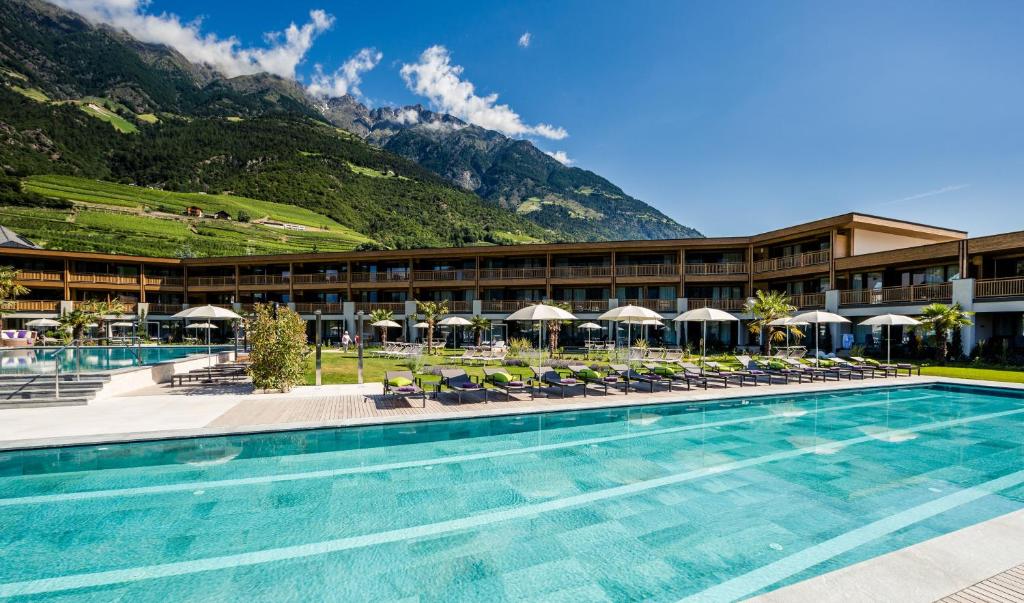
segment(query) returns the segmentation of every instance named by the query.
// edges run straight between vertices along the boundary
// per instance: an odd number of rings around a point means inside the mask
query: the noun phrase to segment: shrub
[[[532,343],[528,338],[517,337],[508,339],[508,355],[513,358],[516,358],[533,350]]]
[[[255,387],[263,390],[276,389],[287,391],[302,381],[306,359],[310,352],[306,336],[306,323],[297,313],[285,307],[278,306],[276,319],[272,306],[268,304],[257,304],[247,324],[249,339],[252,343],[248,373]]]
[[[241,223],[247,223],[251,221],[251,217],[250,214],[243,210],[238,212],[237,217],[237,221]]]

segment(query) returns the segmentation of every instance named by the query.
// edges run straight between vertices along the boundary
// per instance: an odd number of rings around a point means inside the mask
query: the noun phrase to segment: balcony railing
[[[343,314],[343,303],[308,302],[299,302],[295,304],[295,311],[302,314],[311,314],[318,310],[325,314]]]
[[[56,312],[59,306],[60,301],[42,300],[8,300],[10,301],[0,302],[0,309],[11,312],[14,311],[29,311]]]
[[[611,275],[611,266],[557,266],[551,268],[551,277],[561,279],[584,278],[609,278]]]
[[[137,275],[131,276],[126,276],[106,274],[78,273],[72,273],[69,280],[73,283],[105,284],[122,285],[139,285],[139,278]]]
[[[142,280],[146,286],[155,286],[182,287],[184,284],[184,278],[175,276],[149,275],[145,275]]]
[[[473,312],[473,302],[464,300],[453,300],[448,302],[449,310],[450,313],[468,314]]]
[[[482,301],[482,308],[484,312],[495,313],[510,313],[525,307],[536,304],[541,303],[540,301],[520,300],[492,300],[492,301]]]
[[[188,277],[188,287],[216,287],[235,286],[235,276],[216,276],[214,277]]]
[[[782,270],[801,267],[820,265],[829,263],[831,258],[831,254],[829,250],[822,250],[786,256],[771,259],[754,261],[753,266],[753,272],[758,273]]]
[[[352,272],[352,282],[404,282],[409,280],[409,271],[382,271],[378,272]]]
[[[180,312],[183,308],[183,304],[150,303],[148,307],[148,315],[172,315]]]
[[[674,312],[677,308],[676,299],[624,299],[620,301],[620,305],[632,305],[641,306],[659,312]]]
[[[620,277],[674,277],[679,275],[679,266],[676,264],[626,264],[616,266],[616,275]]]
[[[744,299],[722,299],[700,298],[687,298],[687,306],[688,310],[698,309],[707,307],[727,311],[741,311],[746,303]]]
[[[840,292],[840,306],[846,306],[934,302],[951,301],[952,297],[951,283],[945,283],[925,284],[902,287],[887,287],[876,289],[844,290]]]
[[[987,279],[975,281],[974,297],[979,298],[1020,297],[1024,297],[1024,277],[1011,277],[1007,278]]]
[[[748,269],[746,262],[723,262],[719,263],[686,263],[685,270],[687,275],[700,276],[733,275],[734,274],[746,274]]]
[[[281,275],[241,275],[238,282],[242,285],[287,285],[289,282],[289,277]]]
[[[603,299],[597,300],[570,300],[562,302],[568,304],[572,313],[602,313],[608,310],[608,300]]]
[[[314,273],[310,274],[297,274],[292,276],[292,281],[296,284],[324,284],[343,283],[347,282],[347,274],[343,273]]]
[[[791,294],[791,299],[792,305],[795,305],[798,309],[817,308],[823,308],[825,304],[825,294],[821,292],[817,293]]]
[[[405,309],[405,302],[357,302],[354,304],[356,312],[361,311],[368,313],[378,309],[389,310],[398,313],[404,313]]]
[[[473,269],[458,269],[456,270],[417,270],[413,272],[413,280],[418,281],[474,281],[477,272]]]
[[[481,280],[503,280],[526,279],[544,279],[546,276],[546,268],[541,267],[535,268],[515,268],[483,269],[479,272]]]
[[[58,271],[30,271],[22,270],[18,272],[18,281],[27,282],[59,282],[63,280],[63,273]]]

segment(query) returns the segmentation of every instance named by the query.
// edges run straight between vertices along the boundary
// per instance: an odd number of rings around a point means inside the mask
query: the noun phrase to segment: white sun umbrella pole
[[[543,355],[543,332],[544,322],[552,320],[576,320],[575,316],[569,312],[557,307],[539,303],[520,309],[506,317],[505,321],[539,321],[538,346],[538,361]]]
[[[813,324],[815,331],[815,357],[814,355],[815,366],[819,365],[819,324],[828,324],[849,323],[849,320],[839,315],[829,312],[816,310],[797,315],[790,320],[791,324]]]
[[[193,307],[183,310],[171,316],[171,318],[180,319],[230,320],[240,320],[242,317],[231,310],[216,306],[207,305]],[[208,369],[212,367],[212,347],[209,336],[209,329],[208,331]]]
[[[437,323],[440,326],[462,327],[471,325],[472,323],[467,319],[457,316],[450,316],[450,317],[443,319]],[[454,328],[455,336],[455,347],[458,348],[458,330]]]
[[[921,324],[920,321],[908,316],[895,314],[884,314],[867,319],[859,324],[867,326],[885,326],[887,330],[886,343],[887,341],[887,364],[891,364],[891,326],[912,326]]]
[[[702,323],[702,335],[701,362],[702,368],[706,358],[706,328],[708,322],[723,322],[738,321],[738,318],[727,312],[713,308],[706,307],[684,312],[672,320],[679,322],[697,321]]]

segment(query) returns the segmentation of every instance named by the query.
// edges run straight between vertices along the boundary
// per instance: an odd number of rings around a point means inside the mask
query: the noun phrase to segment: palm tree
[[[940,303],[932,303],[922,309],[922,322],[934,329],[937,347],[937,359],[941,361],[945,360],[947,356],[947,340],[950,334],[962,327],[970,326],[974,323],[969,319],[973,312],[964,311],[958,302],[950,306]]]
[[[553,358],[557,350],[559,337],[562,325],[569,325],[573,321],[567,320],[553,320],[547,322],[550,353]],[[570,303],[564,302],[556,302],[552,301],[547,304],[567,311],[571,309]]]
[[[437,302],[433,301],[428,301],[424,302],[418,301],[417,304],[418,311],[421,316],[423,321],[427,323],[427,349],[428,355],[432,355],[433,351],[433,334],[436,323],[445,315],[449,313],[448,302],[444,301]]]
[[[369,317],[371,324],[383,321],[392,321],[394,315],[393,311],[381,308],[372,311]],[[381,334],[381,340],[382,344],[386,344],[387,340],[387,327],[379,327]]]
[[[782,342],[785,338],[786,329],[777,330],[770,323],[781,318],[788,316],[798,308],[792,304],[789,294],[779,291],[758,289],[755,293],[755,297],[745,305],[744,312],[752,314],[757,318],[749,323],[748,330],[755,335],[767,329],[767,336],[763,343],[766,355],[771,356],[771,345],[773,341]],[[789,331],[798,337],[802,336],[802,332],[795,326],[789,326]]]
[[[29,293],[29,289],[18,283],[17,281],[20,271],[15,269],[11,266],[0,266],[0,329],[3,325],[3,316],[9,312],[7,308],[6,302],[13,301],[19,296]]]
[[[123,302],[119,300],[100,301],[96,300],[77,302],[73,310],[62,315],[59,319],[65,331],[70,331],[73,340],[81,340],[85,329],[91,324],[95,323],[101,325],[106,322],[108,316],[115,316],[127,313],[127,308]]]
[[[470,329],[475,335],[476,346],[480,346],[482,342],[482,337],[484,332],[489,330],[491,325],[491,320],[477,314],[470,319]]]

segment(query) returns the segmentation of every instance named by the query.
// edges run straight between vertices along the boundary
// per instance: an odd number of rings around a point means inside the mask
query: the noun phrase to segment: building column
[[[145,265],[140,263],[138,267],[139,273],[138,281],[139,285],[139,303],[146,303],[145,277]]]
[[[825,292],[825,311],[833,313],[838,313],[840,296],[840,291],[834,289],[830,289]],[[828,325],[830,332],[833,346],[831,350],[824,350],[826,353],[831,352],[835,352],[839,347],[841,343],[841,336],[843,328],[843,324],[834,323]],[[813,342],[813,333],[810,338],[806,338],[806,341]]]
[[[346,326],[345,330],[349,331],[350,335],[354,338],[356,331],[355,303],[352,301],[345,301],[342,305],[343,316]]]
[[[70,262],[68,259],[64,259],[63,282],[63,296],[64,300],[71,301],[70,290]]]
[[[951,281],[952,295],[952,303],[959,304],[964,311],[973,312],[974,306],[974,293],[975,279],[960,279]],[[965,356],[969,356],[977,342],[977,315],[972,320],[971,326],[961,327],[961,342],[962,352]]]

